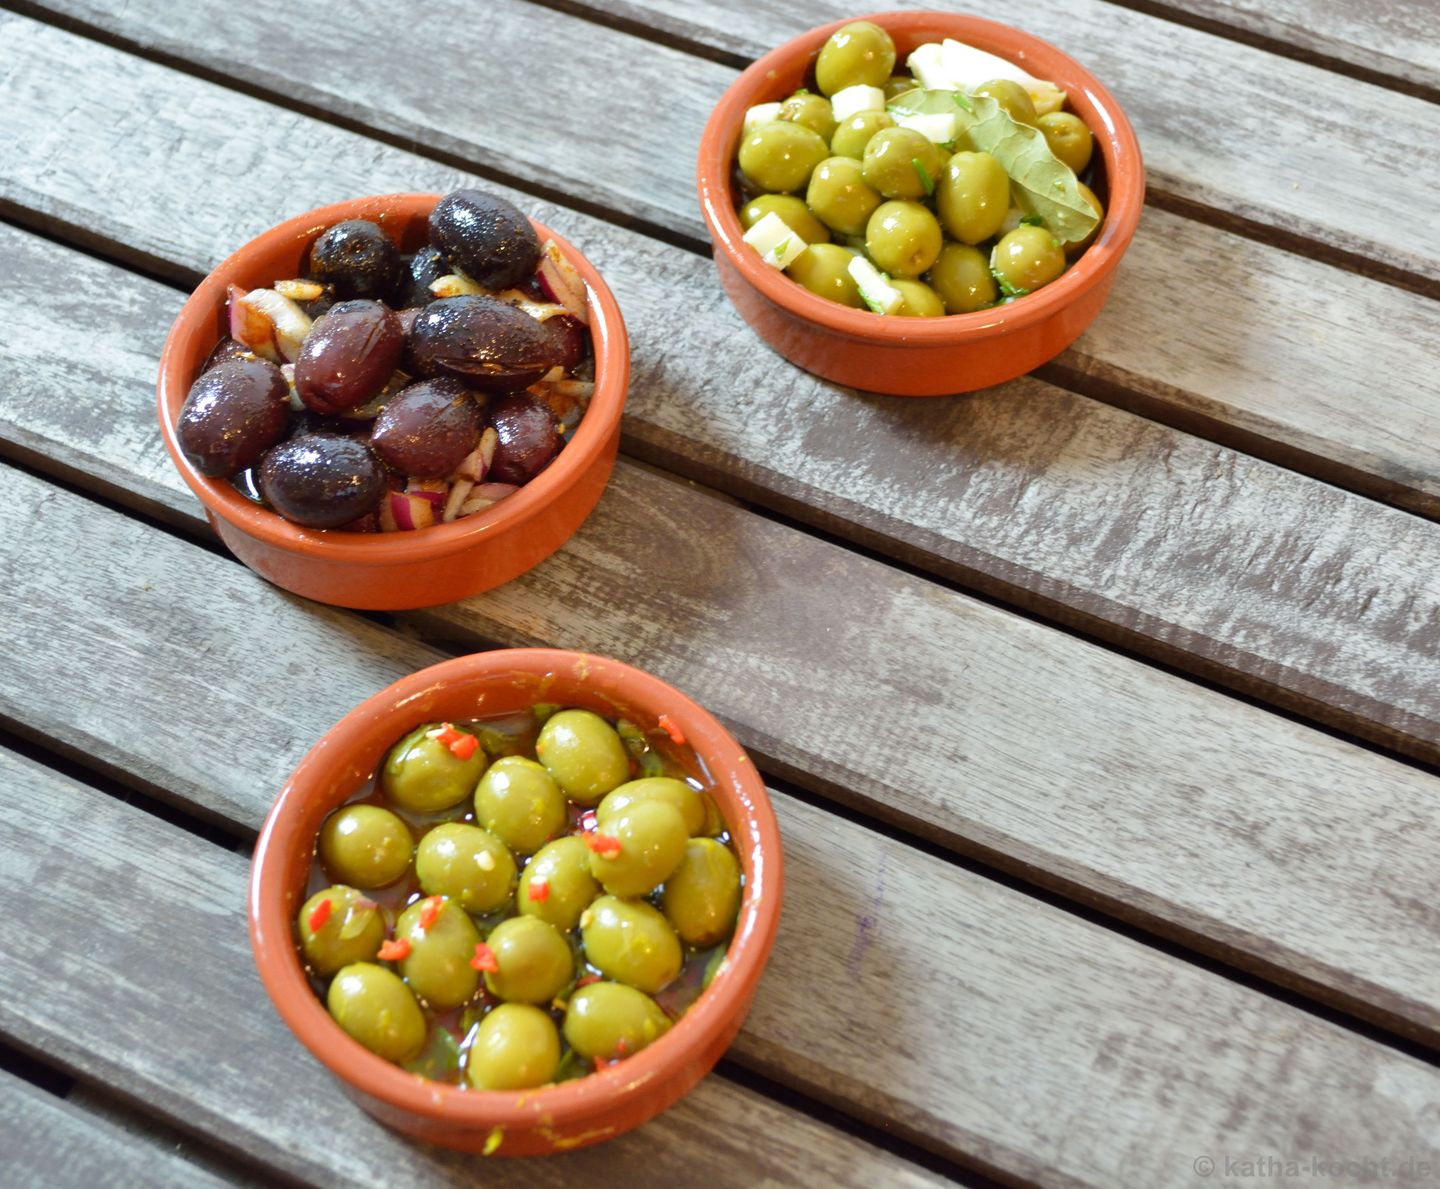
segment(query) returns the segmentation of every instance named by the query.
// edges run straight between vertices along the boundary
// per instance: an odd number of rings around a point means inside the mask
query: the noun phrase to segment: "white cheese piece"
[[[949,144],[957,138],[957,116],[949,113],[931,114],[896,115],[895,119],[898,126],[919,132],[934,144]]]
[[[882,88],[861,84],[857,84],[838,91],[831,98],[833,116],[838,123],[865,111],[885,111],[885,96]]]
[[[742,133],[748,133],[760,125],[778,119],[782,104],[778,102],[770,102],[753,106],[747,109],[743,120]]]
[[[743,235],[743,240],[759,252],[763,262],[777,269],[784,269],[806,250],[807,243],[772,211],[761,218]]]
[[[857,255],[847,264],[848,271],[855,282],[862,298],[876,313],[895,314],[904,303],[904,294],[889,283],[888,279],[865,257]]]
[[[924,89],[952,90],[957,89],[957,84],[951,80],[943,59],[944,51],[941,43],[936,42],[922,45],[912,52],[907,59],[907,66],[911,74]]]
[[[942,71],[951,81],[951,87],[968,93],[986,82],[998,79],[1012,80],[1025,88],[1036,108],[1037,115],[1059,110],[1065,102],[1065,93],[1052,82],[1036,78],[1019,66],[1005,59],[952,39],[945,39],[942,48]]]

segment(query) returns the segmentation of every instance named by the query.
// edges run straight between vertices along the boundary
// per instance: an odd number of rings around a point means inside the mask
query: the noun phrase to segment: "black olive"
[[[466,189],[449,194],[439,201],[429,217],[430,240],[454,267],[487,289],[501,290],[513,287],[535,271],[540,251],[538,237],[528,219],[508,201],[480,190]]]
[[[350,437],[314,434],[290,439],[272,448],[262,459],[257,475],[259,489],[266,502],[285,518],[307,527],[333,528],[353,522],[377,506],[386,489],[385,469],[366,443]]]
[[[307,273],[315,280],[333,287],[335,295],[341,299],[368,298],[384,300],[391,295],[401,275],[400,254],[395,245],[377,224],[364,220],[350,220],[332,226],[311,245]]]
[[[559,341],[539,322],[517,308],[495,298],[479,296],[461,296],[435,300],[417,315],[410,333],[410,352],[417,367],[427,375],[454,373],[476,387],[489,391],[507,391],[529,386],[559,362],[565,353]]]

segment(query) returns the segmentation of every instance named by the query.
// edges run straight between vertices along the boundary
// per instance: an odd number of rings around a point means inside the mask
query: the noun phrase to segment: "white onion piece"
[[[296,301],[312,301],[322,296],[326,288],[318,282],[300,279],[288,279],[275,282],[274,287],[275,291],[285,298]]]
[[[295,386],[295,368],[293,364],[286,363],[279,366],[288,387],[288,400],[293,412],[304,412],[306,407],[301,399]]]
[[[237,303],[256,311],[268,319],[273,328],[273,344],[283,358],[292,363],[298,358],[301,345],[311,329],[312,321],[297,304],[272,289],[261,288],[251,290],[235,299]],[[246,342],[253,349],[259,349]]]
[[[584,282],[577,271],[562,254],[553,240],[547,240],[542,247],[541,259],[537,271],[537,276],[548,297],[565,307],[566,311],[583,324],[589,325],[587,294]]]
[[[498,483],[477,484],[471,494],[462,505],[460,509],[460,516],[469,515],[489,507],[510,495],[519,489],[517,485]]]
[[[570,316],[570,310],[564,305],[553,303],[536,303],[521,291],[512,289],[496,293],[494,296],[521,310],[538,321],[543,322],[554,316]]]
[[[452,484],[450,492],[445,504],[442,516],[443,522],[448,523],[452,522],[459,516],[461,507],[475,485],[470,479],[458,479]]]
[[[453,273],[437,278],[429,286],[433,295],[439,298],[467,295],[476,296],[492,296],[493,292],[460,273]]]
[[[233,284],[227,288],[229,332],[231,338],[240,343],[257,355],[275,363],[282,361],[275,343],[275,328],[273,322],[265,313],[246,302],[247,291]]]
[[[492,427],[487,427],[475,449],[463,459],[452,474],[451,478],[453,482],[466,481],[472,484],[482,481],[488,471],[498,439],[496,432]]]
[[[558,395],[586,400],[592,397],[594,392],[594,385],[593,381],[565,380],[553,384],[552,388]]]

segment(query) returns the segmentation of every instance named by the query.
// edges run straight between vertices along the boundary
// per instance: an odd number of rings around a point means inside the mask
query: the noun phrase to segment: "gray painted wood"
[[[141,1184],[159,1189],[217,1189],[239,1183],[216,1175],[173,1152],[165,1150],[64,1099],[57,1098],[0,1069],[0,1132],[3,1136],[3,1180],[14,1189],[128,1189]]]
[[[645,457],[1110,640],[1429,760],[1440,759],[1435,526],[1030,379],[957,400],[907,401],[855,395],[784,368],[753,343],[701,260],[539,203],[529,208],[574,236],[606,273],[629,315],[637,367],[626,426],[630,448]],[[451,185],[459,176],[378,144],[13,17],[4,46],[22,48],[0,94],[34,122],[18,140],[27,155],[5,181],[10,199],[46,219],[85,229],[180,269],[201,269],[279,216],[357,191]],[[226,161],[236,128],[268,127],[288,154],[253,153],[217,187],[211,162]],[[66,62],[95,81],[80,94],[58,92],[44,81]],[[107,113],[124,110],[124,153],[113,153]],[[106,160],[105,185],[95,186],[95,159]]]
[[[5,837],[0,843],[0,880],[7,902],[23,910],[32,937],[66,937],[69,944],[32,946],[0,966],[0,1029],[89,1078],[102,1080],[177,1126],[307,1182],[406,1185],[472,1184],[482,1167],[486,1184],[552,1186],[608,1182],[624,1167],[627,1184],[671,1186],[703,1165],[707,1181],[721,1185],[790,1185],[803,1169],[835,1184],[939,1184],[941,1179],[720,1078],[710,1077],[675,1108],[637,1132],[584,1152],[523,1162],[491,1161],[408,1142],[363,1115],[291,1035],[274,1013],[254,971],[243,917],[248,863],[243,858],[5,752],[0,754],[0,778],[7,787],[25,787],[26,801],[0,801]]]

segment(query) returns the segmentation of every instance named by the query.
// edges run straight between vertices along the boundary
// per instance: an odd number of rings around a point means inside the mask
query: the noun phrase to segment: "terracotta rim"
[[[389,565],[459,553],[532,520],[600,454],[620,420],[629,379],[628,340],[619,306],[597,270],[570,242],[543,224],[530,219],[542,241],[551,238],[584,279],[590,292],[591,333],[596,373],[595,393],[570,442],[543,472],[511,496],[474,516],[412,532],[348,534],[306,529],[247,499],[225,480],[208,478],[196,470],[178,449],[175,421],[195,376],[179,374],[178,359],[196,338],[209,338],[232,276],[257,250],[284,243],[305,244],[334,223],[353,218],[375,218],[386,213],[418,215],[432,207],[442,195],[431,193],[397,193],[344,201],[316,209],[286,221],[252,239],[217,266],[188,299],[174,323],[162,351],[157,389],[159,418],[167,450],[180,474],[210,512],[259,541],[299,555],[358,565]]]
[[[718,249],[755,289],[777,306],[829,330],[863,342],[904,342],[943,346],[1040,324],[1114,269],[1136,230],[1144,201],[1144,172],[1140,149],[1129,120],[1108,90],[1083,66],[1051,44],[1011,26],[986,19],[936,11],[874,13],[840,20],[809,30],[758,59],[727,89],[706,124],[697,163],[697,180],[703,216]],[[1071,106],[1083,112],[1104,158],[1110,201],[1100,235],[1060,278],[1014,305],[936,318],[904,318],[883,322],[881,316],[828,301],[764,264],[742,239],[744,233],[733,200],[730,172],[745,110],[753,104],[775,99],[773,75],[816,53],[833,31],[861,19],[891,30],[932,28],[1019,63],[1039,77],[1055,80],[1069,94]]]
[[[254,852],[248,907],[251,941],[260,976],[279,1014],[311,1053],[337,1077],[394,1108],[464,1129],[527,1130],[539,1126],[562,1128],[648,1097],[723,1034],[736,1012],[745,1009],[767,961],[779,922],[783,876],[778,826],[762,781],[739,744],[710,713],[663,681],[619,661],[565,650],[511,649],[471,655],[434,665],[392,684],[351,711],[315,745],[297,767],[268,816]],[[626,1061],[581,1079],[528,1092],[477,1091],[431,1082],[410,1074],[365,1049],[336,1026],[311,988],[301,965],[286,908],[283,867],[296,846],[313,847],[313,837],[299,838],[297,817],[318,779],[333,783],[354,738],[395,723],[395,738],[424,719],[425,694],[459,681],[561,671],[584,665],[596,679],[595,692],[616,691],[617,700],[637,711],[668,714],[716,778],[731,783],[744,813],[726,817],[738,849],[747,849],[754,859],[727,957],[727,971],[662,1038]],[[350,769],[347,796],[369,776]]]

